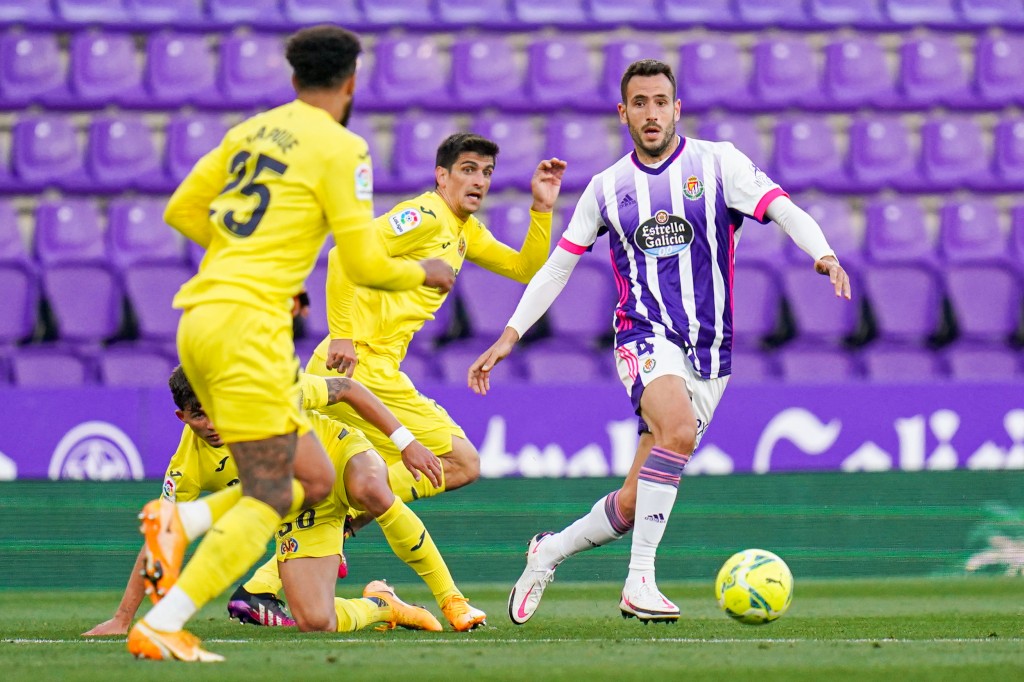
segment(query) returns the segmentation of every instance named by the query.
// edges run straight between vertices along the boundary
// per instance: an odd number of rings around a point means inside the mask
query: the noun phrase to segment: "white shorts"
[[[653,336],[629,342],[615,349],[618,375],[630,397],[636,413],[640,417],[638,431],[642,433],[651,431],[641,416],[640,403],[643,392],[647,385],[661,376],[672,375],[683,378],[697,419],[696,447],[700,442],[724,393],[729,376],[706,380],[698,374],[683,349],[662,336]]]

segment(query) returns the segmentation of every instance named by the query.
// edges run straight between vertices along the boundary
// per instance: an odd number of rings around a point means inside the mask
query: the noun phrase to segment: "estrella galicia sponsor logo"
[[[640,224],[634,234],[634,241],[637,247],[648,254],[657,257],[665,257],[677,254],[688,248],[694,237],[694,231],[692,225],[684,218],[669,213],[663,210],[659,210],[652,217]]]
[[[690,175],[686,180],[683,187],[683,194],[686,199],[691,200],[696,200],[703,196],[704,192],[704,183],[694,175]]]
[[[130,438],[115,425],[101,421],[89,421],[76,426],[66,433],[58,443],[52,455],[48,472],[49,478],[53,480],[67,479],[78,480],[141,480],[144,476],[144,470],[139,452]]]

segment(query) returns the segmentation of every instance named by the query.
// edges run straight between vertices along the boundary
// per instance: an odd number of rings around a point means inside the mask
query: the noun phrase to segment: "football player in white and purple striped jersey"
[[[598,501],[590,512],[559,533],[537,534],[529,544],[526,569],[509,596],[509,616],[520,625],[533,616],[557,565],[573,554],[614,541],[633,529],[630,566],[619,604],[622,615],[646,621],[674,622],[680,610],[659,591],[655,579],[654,557],[674,504],[680,477],[710,421],[732,371],[734,254],[746,216],[762,223],[774,220],[813,259],[815,271],[828,277],[837,297],[850,299],[850,281],[814,219],[792,202],[789,195],[730,143],[684,138],[675,132],[681,111],[671,67],[657,60],[641,60],[629,66],[622,77],[619,117],[631,134],[635,149],[590,181],[558,246],[529,285],[502,336],[469,368],[469,386],[482,395],[489,389],[489,372],[553,303],[580,257],[592,247],[599,235],[607,231],[619,299],[614,314],[615,350],[618,373],[640,418],[641,437],[635,461],[622,487]]]

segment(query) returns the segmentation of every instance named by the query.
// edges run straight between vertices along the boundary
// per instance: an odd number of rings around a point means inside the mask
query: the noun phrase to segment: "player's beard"
[[[676,135],[676,126],[674,120],[666,130],[663,139],[653,147],[649,147],[644,141],[642,127],[638,128],[631,125],[629,127],[629,131],[636,147],[640,148],[649,156],[653,158],[660,159],[671,145]]]

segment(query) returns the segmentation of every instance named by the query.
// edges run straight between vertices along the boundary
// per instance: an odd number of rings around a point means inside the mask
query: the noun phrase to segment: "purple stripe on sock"
[[[653,483],[669,485],[678,488],[681,476],[650,469],[643,467],[639,473],[639,480],[649,481]]]
[[[625,518],[619,511],[617,504],[617,499],[620,491],[616,491],[606,496],[604,508],[609,521],[615,533],[624,534],[633,527],[633,523]]]
[[[681,462],[683,465],[691,459],[689,454],[678,453],[663,448],[653,447],[651,453],[670,461]]]

